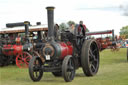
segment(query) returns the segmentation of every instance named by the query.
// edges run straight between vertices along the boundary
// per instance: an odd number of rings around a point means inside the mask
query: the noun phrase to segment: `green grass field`
[[[0,69],[0,85],[128,85],[128,62],[126,60],[126,48],[123,48],[119,50],[121,51],[116,52],[112,52],[109,50],[104,50],[104,51],[100,53],[100,65],[99,70],[96,76],[92,77],[88,77],[84,76],[84,75],[81,68],[77,70],[76,75],[73,81],[71,82],[66,83],[62,77],[55,77],[50,73],[44,73],[43,77],[42,77],[41,81],[37,82],[34,82],[29,78],[28,69],[19,69],[18,67],[14,66],[9,66],[1,68]]]

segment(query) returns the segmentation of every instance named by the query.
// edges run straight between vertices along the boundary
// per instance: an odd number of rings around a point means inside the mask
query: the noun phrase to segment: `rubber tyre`
[[[99,66],[99,50],[97,44],[95,40],[85,40],[82,46],[81,55],[81,63],[83,71],[86,76],[93,76],[98,72]],[[93,64],[90,64],[94,62],[93,59],[92,60],[91,62],[91,58],[94,58],[91,56],[90,55],[90,50],[93,46],[93,49],[96,49],[95,56],[96,56],[95,59],[97,59],[96,63],[97,61],[96,67],[94,63],[94,65],[94,66],[92,66]],[[94,72],[91,67],[92,67],[94,67],[95,66],[95,68]]]
[[[43,75],[43,70],[41,69],[42,63],[41,59],[39,57],[33,56],[31,60],[30,58],[29,65],[29,73],[30,77],[34,82],[39,81],[40,81]],[[35,60],[38,60],[38,63],[40,67],[39,70],[39,76],[36,78],[35,79],[34,72],[34,64]]]

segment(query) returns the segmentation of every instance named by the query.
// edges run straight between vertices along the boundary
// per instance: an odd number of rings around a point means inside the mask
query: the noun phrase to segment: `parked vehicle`
[[[28,66],[29,61],[32,56],[30,55],[31,51],[32,48],[33,50],[33,43],[37,43],[36,42],[39,38],[41,41],[41,31],[45,31],[44,32],[48,30],[46,27],[38,26],[30,26],[30,30],[29,28],[28,30],[29,22],[24,22],[24,24],[22,23],[24,25],[23,27],[9,28],[5,29],[1,31],[0,32],[1,37],[0,40],[0,66],[5,66],[11,64],[15,64],[16,62],[16,65],[20,68],[25,68],[23,67],[27,68]],[[37,32],[37,35],[38,39],[33,39],[34,36],[30,34],[33,34],[33,32]],[[15,26],[15,25],[17,26],[18,24],[9,24],[9,26]]]

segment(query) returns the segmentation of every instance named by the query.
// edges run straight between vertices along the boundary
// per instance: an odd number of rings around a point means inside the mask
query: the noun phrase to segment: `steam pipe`
[[[105,30],[107,31],[102,31],[90,32],[86,32],[86,35],[98,35],[105,34],[109,34],[113,33],[113,30]]]
[[[47,11],[48,25],[48,40],[50,41],[54,41],[54,7],[46,7]]]

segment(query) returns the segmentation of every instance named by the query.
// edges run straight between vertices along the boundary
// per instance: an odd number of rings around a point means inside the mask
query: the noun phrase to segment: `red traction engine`
[[[29,72],[30,78],[34,81],[38,81],[42,78],[43,74],[43,72],[52,72],[52,73],[55,77],[62,76],[66,82],[69,82],[73,80],[75,76],[75,71],[80,67],[82,67],[83,71],[86,76],[93,76],[98,72],[99,64],[99,50],[97,44],[95,40],[87,40],[85,36],[86,35],[75,35],[68,31],[65,31],[61,33],[61,40],[56,40],[55,42],[54,35],[54,26],[53,13],[54,7],[47,7],[48,19],[48,38],[47,42],[43,43],[36,43],[36,47],[40,47],[39,54],[32,57],[32,59],[30,59],[29,66]],[[81,29],[84,30],[83,26]],[[83,34],[85,34],[84,32]]]
[[[17,54],[22,52],[22,49],[23,47],[20,43],[21,38],[19,36],[18,38],[17,36],[16,41],[17,44],[14,45],[11,44],[3,45],[2,51],[4,55],[9,56],[16,56]],[[17,41],[18,39],[18,42]],[[19,46],[18,44],[19,43]]]
[[[31,57],[32,59],[32,56],[27,52],[31,51],[32,47],[32,45],[31,44],[27,42],[23,45],[22,41],[23,41],[21,37],[17,37],[15,40],[15,44],[8,43],[2,46],[2,53],[3,57],[2,55],[1,58],[2,63],[0,64],[5,65],[5,63],[9,63],[8,64],[12,62],[16,62],[16,65],[20,68],[27,68],[28,66],[28,64]],[[29,38],[26,38],[26,41],[29,41],[27,39]],[[25,35],[28,36],[28,33]]]
[[[101,31],[93,32],[89,32],[85,33],[89,36],[90,35],[97,35],[108,34],[112,34],[112,40],[108,37],[104,38],[100,37],[102,38],[96,38],[97,43],[100,50],[101,51],[105,49],[110,48],[113,50],[114,50],[116,49],[117,51],[117,47],[116,42],[114,38],[114,30],[107,30],[105,31]]]

